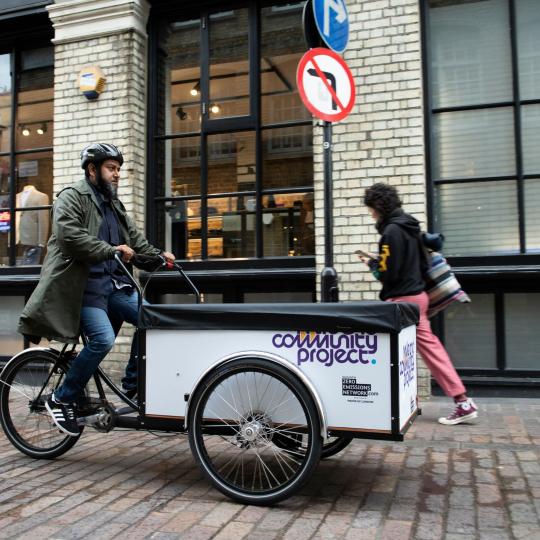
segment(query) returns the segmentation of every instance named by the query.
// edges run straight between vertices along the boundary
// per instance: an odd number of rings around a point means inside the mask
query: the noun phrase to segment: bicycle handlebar
[[[141,266],[144,270],[144,266],[151,266],[155,268],[159,268],[164,266],[170,269],[174,268],[174,262],[170,261],[161,255],[151,256],[139,254],[134,254],[132,261],[135,266]]]
[[[134,264],[142,266],[154,263],[156,264],[148,280],[149,282],[153,275],[159,268],[165,267],[169,269],[175,268],[182,276],[186,281],[196,297],[196,303],[200,303],[201,299],[200,292],[178,263],[170,261],[161,255],[151,256],[139,254],[135,254],[132,260]],[[141,305],[144,292],[138,283],[134,278],[125,265],[122,259],[122,252],[116,250],[114,257],[124,272],[136,288],[139,294],[139,301]]]

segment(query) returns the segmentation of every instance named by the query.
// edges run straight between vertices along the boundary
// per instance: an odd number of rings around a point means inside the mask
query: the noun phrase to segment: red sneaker
[[[439,418],[438,422],[445,425],[455,425],[478,417],[478,410],[476,404],[470,399],[465,400],[467,401],[457,402],[453,411],[449,416]]]

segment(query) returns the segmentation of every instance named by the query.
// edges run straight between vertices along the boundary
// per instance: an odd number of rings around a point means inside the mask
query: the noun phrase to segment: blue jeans
[[[100,308],[84,306],[81,311],[81,331],[86,335],[88,342],[73,361],[63,383],[55,392],[55,398],[62,402],[73,403],[83,396],[85,387],[97,370],[100,363],[112,348],[116,337],[124,321],[136,326],[138,315],[138,293],[131,289],[114,290],[108,299],[108,312]],[[130,356],[122,382],[124,390],[136,389],[137,383],[137,335],[133,339]]]

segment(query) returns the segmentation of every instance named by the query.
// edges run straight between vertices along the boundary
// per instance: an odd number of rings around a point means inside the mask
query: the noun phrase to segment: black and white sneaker
[[[80,432],[77,422],[75,409],[73,405],[57,402],[52,393],[45,403],[45,407],[49,413],[56,426],[64,433],[71,436],[78,436]]]

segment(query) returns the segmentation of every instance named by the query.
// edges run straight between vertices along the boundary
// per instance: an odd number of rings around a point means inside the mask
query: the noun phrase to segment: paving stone
[[[475,510],[472,510],[464,508],[453,508],[451,507],[448,513],[446,528],[448,533],[468,534],[470,535],[475,533]]]
[[[387,520],[384,525],[382,532],[381,539],[384,540],[395,540],[396,538],[400,538],[400,540],[407,540],[411,538],[413,526],[413,522],[409,521]]]
[[[180,538],[188,540],[207,540],[211,538],[219,532],[219,529],[198,525],[191,528],[180,536]]]
[[[511,531],[514,537],[518,540],[540,540],[540,534],[538,526],[525,524],[512,524]]]
[[[353,527],[371,529],[379,527],[383,520],[383,511],[366,511],[362,510],[357,513],[352,524]]]
[[[416,540],[440,540],[443,536],[443,516],[431,513],[425,513],[421,512],[417,517],[415,525],[416,526],[413,537]]]
[[[283,536],[284,540],[307,540],[313,536],[319,527],[321,520],[319,519],[298,518],[289,525]]]
[[[179,538],[179,534],[159,532],[159,531],[150,535],[149,539],[154,540],[176,540]]]
[[[242,508],[237,504],[228,502],[222,502],[216,506],[202,519],[201,524],[211,527],[222,527],[237,515]]]
[[[500,489],[498,485],[478,484],[476,488],[477,490],[477,500],[479,504],[500,504],[502,501],[502,495]]]
[[[497,529],[487,529],[489,530],[479,531],[479,540],[512,540],[512,536],[508,531]]]
[[[506,528],[508,524],[508,521],[506,513],[503,508],[480,506],[477,509],[477,518],[479,531],[492,528]]]
[[[249,537],[254,525],[250,523],[234,521],[227,524],[217,535],[213,537],[216,540],[240,540]]]
[[[518,503],[514,503],[509,505],[508,507],[512,521],[516,523],[524,523],[522,524],[537,523],[538,521],[538,517],[535,510],[534,506],[531,504]]]

